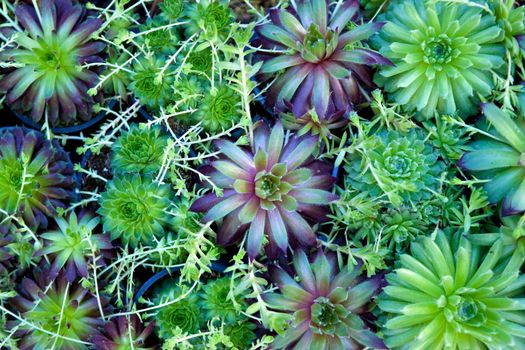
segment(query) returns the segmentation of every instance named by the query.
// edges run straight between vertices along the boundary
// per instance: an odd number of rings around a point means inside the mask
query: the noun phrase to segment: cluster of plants
[[[525,6],[514,0],[91,0],[0,0],[0,189],[0,349],[146,350],[371,349],[525,349],[525,110]]]

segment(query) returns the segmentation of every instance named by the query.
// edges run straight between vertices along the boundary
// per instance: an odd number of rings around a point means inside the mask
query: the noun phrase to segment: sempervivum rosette
[[[22,113],[29,112],[33,120],[38,123],[45,115],[52,126],[73,124],[77,119],[86,121],[91,118],[94,101],[87,91],[96,83],[98,76],[93,70],[82,68],[82,64],[102,61],[98,55],[103,49],[105,44],[91,40],[94,32],[102,26],[102,20],[94,18],[86,18],[86,11],[80,4],[75,4],[70,0],[41,0],[37,9],[28,4],[16,5],[15,14],[24,31],[16,32],[16,46],[0,53],[0,60],[6,61],[17,68],[0,80],[0,91],[7,92],[7,102],[14,109]]]
[[[502,66],[505,49],[502,43],[504,33],[496,23],[496,19],[478,7],[464,4],[430,1],[409,0],[396,2],[391,6],[384,18],[387,22],[373,42],[383,55],[392,61],[396,65],[392,67],[383,66],[375,78],[378,84],[384,87],[395,102],[417,110],[423,118],[433,117],[436,111],[442,114],[456,114],[466,116],[476,113],[476,105],[479,95],[488,97],[493,87],[493,70]]]
[[[363,47],[362,42],[381,28],[382,23],[368,23],[350,30],[347,28],[355,26],[354,21],[358,19],[359,2],[355,0],[344,1],[341,5],[331,4],[324,0],[315,0],[311,1],[299,0],[291,3],[286,10],[270,9],[270,22],[257,27],[258,38],[256,43],[261,45],[264,51],[259,54],[264,63],[261,69],[261,80],[266,81],[276,78],[268,90],[266,100],[267,106],[283,108],[285,100],[293,103],[293,114],[299,117],[307,112],[310,106],[315,106],[317,116],[324,116],[329,106],[335,110],[346,110],[362,99],[362,84],[370,88],[372,84],[367,66],[375,64],[391,64],[388,60],[374,51]],[[268,50],[276,50],[269,54]]]
[[[378,291],[382,280],[379,275],[371,279],[359,281],[357,278],[359,273],[359,267],[352,269],[346,266],[339,270],[335,257],[320,253],[311,264],[303,251],[295,252],[293,263],[297,276],[292,276],[280,268],[274,268],[271,275],[279,288],[279,293],[271,293],[264,296],[271,308],[291,314],[291,319],[287,329],[276,337],[272,345],[275,349],[357,350],[366,347],[377,349],[386,349],[382,341],[367,327],[360,314],[366,311],[365,306]]]
[[[58,349],[85,350],[89,349],[89,338],[99,333],[99,328],[103,323],[99,313],[99,305],[96,298],[86,289],[79,285],[73,286],[68,283],[64,275],[60,275],[55,281],[50,284],[46,270],[37,269],[33,271],[34,279],[26,277],[21,282],[18,294],[10,303],[26,322],[12,321],[8,322],[8,328],[16,330],[15,336],[20,338],[19,349],[26,350],[49,349],[53,348]],[[100,307],[104,308],[107,303],[106,298],[99,298]]]
[[[493,104],[483,104],[482,108],[484,115],[491,125],[487,133],[482,134],[469,144],[472,150],[464,154],[458,163],[459,167],[472,173],[478,178],[488,181],[483,185],[491,203],[497,203],[502,202],[502,215],[506,216],[516,214],[525,211],[525,171],[523,155],[525,151],[525,122],[521,119],[512,119],[508,113],[498,108]]]
[[[150,334],[151,336],[155,322],[151,322],[145,327],[137,315],[133,314],[128,317],[124,316],[120,316],[109,321],[104,327],[103,331],[99,334],[95,334],[91,340],[94,344],[96,350],[126,350],[130,349],[141,350],[152,350],[157,348],[152,345]]]
[[[76,182],[73,176],[73,166],[67,154],[56,140],[48,141],[41,132],[15,127],[0,130],[0,207],[3,211],[0,217],[5,214],[21,216],[28,227],[47,226],[48,220],[46,216],[56,215],[56,208],[65,208],[70,200],[74,198]]]
[[[217,148],[222,151],[223,156],[202,169],[212,182],[223,190],[223,196],[218,196],[214,193],[208,194],[195,201],[191,209],[198,212],[207,212],[202,220],[209,221],[225,218],[217,237],[219,244],[231,244],[247,231],[247,248],[250,258],[257,256],[263,244],[263,235],[268,235],[271,252],[276,252],[276,248],[285,253],[291,239],[303,246],[314,246],[317,240],[313,230],[306,219],[316,222],[322,222],[326,217],[328,204],[338,198],[329,191],[335,179],[330,175],[331,165],[313,159],[312,155],[317,146],[317,137],[292,137],[286,138],[281,124],[277,123],[271,130],[266,124],[259,125],[254,132],[254,150],[243,149],[226,140],[221,140],[216,143]]]

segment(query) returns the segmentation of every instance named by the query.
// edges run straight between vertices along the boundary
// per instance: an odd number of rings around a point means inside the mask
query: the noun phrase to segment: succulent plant
[[[257,337],[254,331],[256,327],[252,322],[245,320],[234,323],[226,324],[223,328],[224,334],[227,335],[234,346],[239,349],[249,349],[254,341]]]
[[[290,239],[304,246],[311,246],[316,244],[316,236],[305,218],[317,222],[325,220],[327,212],[326,205],[338,198],[328,191],[335,180],[330,174],[330,165],[313,159],[312,155],[317,145],[317,139],[313,137],[289,137],[286,141],[281,123],[277,123],[271,130],[266,124],[261,124],[254,130],[255,151],[241,148],[227,140],[216,141],[216,147],[224,153],[221,159],[212,162],[202,170],[211,181],[224,190],[222,197],[212,193],[203,196],[193,203],[190,209],[197,212],[207,212],[203,219],[207,222],[225,218],[218,233],[217,239],[219,244],[231,244],[241,235],[247,232],[247,248],[249,256],[255,258],[263,245],[263,238],[265,234],[269,237],[270,249],[276,253],[276,249],[286,253]]]
[[[169,25],[169,22],[162,17],[156,16],[147,20],[146,23],[139,27],[140,31],[147,33],[140,36],[140,42],[144,42],[149,50],[157,55],[162,54],[167,55],[172,54],[176,51],[177,45],[180,40],[176,27],[171,27],[164,29],[158,29],[158,28]]]
[[[18,344],[20,349],[49,349],[53,348],[60,349],[87,350],[89,343],[87,342],[90,337],[99,333],[98,328],[103,322],[99,315],[99,310],[97,300],[90,292],[79,285],[70,285],[62,274],[50,285],[45,270],[34,269],[34,280],[26,277],[21,282],[18,295],[9,302],[27,323],[15,321],[10,322],[10,329],[17,329],[15,334],[20,340]],[[100,304],[103,308],[107,303],[106,299],[100,297]]]
[[[480,179],[489,180],[483,185],[491,203],[497,203],[502,201],[502,216],[511,215],[525,211],[525,168],[522,162],[522,155],[525,151],[525,122],[521,119],[512,119],[508,112],[499,109],[493,104],[483,104],[482,109],[484,116],[490,122],[491,126],[488,130],[488,134],[481,134],[473,141],[469,145],[473,150],[464,154],[458,164],[461,168],[470,172]]]
[[[180,102],[179,108],[184,111],[190,109],[198,109],[199,104],[203,96],[203,91],[205,91],[205,83],[199,77],[192,75],[182,77],[174,83],[174,94],[178,102]]]
[[[194,73],[206,76],[210,76],[212,71],[213,61],[212,52],[210,48],[206,48],[199,50],[195,49],[189,54],[186,60],[186,64],[191,65],[191,69]]]
[[[86,211],[81,211],[78,216],[73,211],[67,218],[55,217],[58,228],[57,230],[45,232],[39,236],[45,240],[45,246],[34,255],[39,256],[48,256],[53,261],[48,272],[51,279],[55,278],[63,270],[67,280],[71,283],[78,277],[88,277],[88,262],[92,263],[93,257],[97,256],[97,264],[103,264],[103,257],[108,257],[112,246],[108,236],[100,234],[93,234],[101,219]]]
[[[185,2],[184,0],[164,0],[159,6],[164,17],[171,21],[175,21],[176,20],[182,15],[184,10]]]
[[[15,11],[16,17],[24,30],[16,33],[16,47],[8,49],[0,53],[0,60],[17,65],[16,69],[0,79],[0,91],[7,92],[7,101],[12,108],[22,113],[28,112],[36,123],[46,115],[51,126],[74,124],[78,119],[85,121],[91,119],[94,100],[86,91],[96,83],[98,77],[95,71],[82,67],[83,64],[102,61],[98,54],[105,48],[103,43],[91,40],[94,33],[102,26],[102,20],[95,18],[86,18],[85,8],[69,0],[41,0],[37,8],[27,4],[17,4]]]
[[[0,218],[3,218],[5,213],[23,218],[25,224],[31,227],[46,227],[48,222],[47,216],[55,216],[57,208],[65,208],[75,196],[75,191],[76,182],[73,176],[73,166],[67,154],[56,140],[50,141],[45,139],[44,135],[40,132],[18,127],[0,129],[0,207],[2,211]]]
[[[343,1],[340,6],[321,0],[306,1],[300,0],[291,3],[287,10],[274,8],[270,10],[270,22],[256,27],[258,38],[255,44],[260,44],[264,50],[279,50],[274,53],[261,53],[259,57],[264,63],[260,71],[260,80],[265,81],[275,78],[267,93],[266,104],[270,107],[284,108],[287,100],[293,105],[292,111],[295,116],[302,116],[313,106],[318,116],[325,116],[329,107],[336,111],[344,111],[350,108],[353,104],[361,101],[363,86],[373,87],[367,65],[391,63],[374,51],[364,47],[363,42],[381,28],[382,23],[368,23],[357,27],[354,22],[358,17],[359,4],[357,0]]]
[[[130,91],[134,94],[135,98],[139,99],[141,103],[153,109],[157,109],[161,106],[165,108],[169,105],[172,92],[172,86],[173,80],[171,76],[167,74],[159,75],[164,64],[164,61],[160,59],[150,58],[144,58],[134,65],[134,74],[131,75],[131,83],[129,86]]]
[[[504,43],[506,47],[513,56],[518,56],[519,50],[519,43],[518,41],[519,37],[525,35],[525,6],[520,6],[513,0],[489,0],[488,4],[493,10],[498,23],[504,31],[505,35]]]
[[[525,322],[521,316],[525,307],[522,301],[525,281],[520,274],[520,268],[524,259],[524,249],[517,250],[511,259],[501,259],[502,241],[497,241],[487,252],[480,246],[473,246],[466,237],[451,237],[439,230],[434,239],[430,237],[420,237],[411,245],[411,254],[401,255],[396,270],[387,276],[388,285],[379,298],[379,306],[388,316],[383,330],[386,345],[391,349],[485,349],[489,348],[500,349],[520,348],[524,346],[523,333]]]
[[[378,13],[379,13],[383,12],[387,10],[389,5],[392,2],[389,0],[359,0],[360,4],[364,11],[363,11],[365,15],[369,18],[373,17]]]
[[[172,195],[169,185],[156,183],[137,175],[114,178],[107,186],[106,191],[102,193],[99,201],[100,207],[98,211],[102,218],[104,231],[111,234],[112,239],[120,238],[125,243],[135,247],[140,243],[146,244],[154,242],[155,238],[161,236],[166,228],[170,223],[170,216],[168,212]]]
[[[0,276],[4,276],[4,274],[8,273],[11,268],[11,260],[13,259],[14,255],[9,247],[9,245],[13,242],[13,238],[11,235],[4,233],[0,233]]]
[[[232,88],[227,85],[221,85],[217,87],[210,89],[202,98],[198,107],[198,111],[193,114],[194,122],[201,122],[204,129],[210,132],[218,132],[227,129],[239,121],[240,117],[239,108],[240,98]]]
[[[294,256],[293,265],[297,275],[292,276],[279,267],[275,268],[271,271],[272,279],[277,285],[280,293],[270,293],[265,295],[265,299],[271,308],[292,315],[288,327],[284,333],[278,335],[272,344],[273,349],[317,349],[321,350],[352,349],[360,349],[364,347],[369,347],[375,349],[386,349],[382,341],[372,331],[368,329],[360,315],[365,311],[365,306],[378,291],[380,287],[381,280],[380,276],[358,282],[359,268],[352,269],[346,266],[338,270],[336,258],[320,252],[311,264],[304,251],[297,251]]]
[[[209,35],[215,33],[223,37],[228,31],[230,26],[233,21],[233,16],[227,4],[227,2],[218,0],[203,0],[198,2],[190,1],[185,7],[184,14],[188,22],[185,26],[185,34],[188,39],[191,35],[204,32]]]
[[[332,136],[331,131],[334,129],[339,129],[345,126],[349,122],[348,115],[344,110],[319,116],[313,108],[302,115],[296,116],[290,112],[280,113],[282,123],[285,128],[291,130],[296,130],[298,136],[300,136],[308,133],[314,136],[318,135],[325,140]],[[293,109],[292,106],[289,110]]]
[[[105,71],[105,74],[101,75],[101,80],[103,80],[102,87],[104,92],[109,95],[116,95],[123,101],[128,102],[128,95],[127,88],[131,81],[129,72],[125,70],[127,65],[126,63],[131,58],[127,52],[121,52],[111,47],[108,51],[108,56],[105,61],[114,67]],[[120,70],[118,66],[123,66]]]
[[[496,22],[495,18],[478,7],[457,3],[407,0],[393,3],[382,20],[387,20],[379,35],[372,40],[374,46],[378,48],[383,55],[394,63],[393,67],[382,66],[374,80],[387,91],[392,99],[410,109],[417,109],[420,118],[431,118],[436,113],[452,115],[456,113],[463,117],[476,113],[477,109],[478,95],[486,96],[491,93],[493,86],[493,71],[503,66],[505,49],[502,43],[503,32]]]
[[[217,317],[228,323],[232,323],[239,319],[240,314],[237,310],[235,304],[238,304],[241,308],[246,306],[246,302],[238,296],[234,296],[235,303],[229,298],[231,287],[231,279],[228,275],[214,280],[209,280],[203,285],[200,294],[201,302],[199,303],[207,321]]]
[[[154,320],[145,327],[137,315],[133,314],[128,318],[121,316],[112,319],[106,323],[102,332],[102,333],[94,335],[91,340],[97,350],[127,350],[131,349],[140,350],[153,350],[157,348],[150,343],[151,335],[155,324]]]
[[[180,298],[185,294],[181,288],[176,284],[174,280],[166,280],[161,287],[156,290],[152,300],[156,305],[172,302],[158,309],[154,316],[156,322],[155,331],[160,338],[167,339],[173,335],[176,328],[180,328],[182,332],[192,334],[198,331],[202,322],[200,310],[198,304],[199,299],[197,293],[191,292],[182,298]],[[179,299],[181,299],[173,303],[172,301]]]
[[[128,131],[124,131],[116,140],[112,147],[112,153],[111,166],[115,173],[134,173],[147,174],[154,173],[159,171],[163,162],[164,152],[167,146],[168,138],[162,131],[160,126],[156,125],[149,127],[137,124],[133,124]]]
[[[348,159],[348,165],[344,166],[347,173],[347,183],[358,190],[367,192],[374,196],[387,195],[389,199],[395,206],[403,202],[416,201],[429,197],[439,184],[439,175],[444,165],[438,161],[438,153],[432,146],[425,142],[425,135],[420,131],[413,130],[404,135],[396,131],[378,133],[373,137],[374,144],[367,148],[366,154],[358,154]]]

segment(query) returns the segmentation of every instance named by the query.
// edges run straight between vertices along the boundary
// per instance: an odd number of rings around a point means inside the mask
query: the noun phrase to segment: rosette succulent
[[[525,309],[523,298],[525,281],[520,274],[520,268],[524,259],[524,248],[517,250],[511,259],[501,259],[502,241],[497,241],[488,251],[480,246],[473,246],[466,237],[449,237],[440,230],[433,240],[431,237],[419,237],[412,245],[410,254],[401,255],[396,270],[387,276],[388,285],[379,298],[379,306],[386,314],[386,322],[383,330],[386,345],[391,349],[493,349],[517,349],[524,346],[525,321],[522,316]]]
[[[365,306],[378,291],[381,283],[380,276],[358,282],[356,278],[359,273],[359,267],[352,269],[346,266],[339,271],[335,257],[319,253],[311,264],[304,252],[298,251],[294,255],[293,265],[297,275],[291,276],[281,268],[274,268],[271,272],[273,280],[279,288],[279,293],[270,293],[265,295],[265,299],[271,308],[281,312],[290,314],[291,318],[287,329],[276,337],[271,347],[275,349],[317,349],[321,350],[360,349],[367,347],[374,349],[386,349],[382,341],[367,327],[360,314],[366,311]]]
[[[519,38],[525,35],[525,7],[518,4],[513,0],[489,0],[488,4],[493,11],[498,23],[504,31],[505,35],[505,40],[504,42],[506,47],[513,56],[518,56],[519,48]]]
[[[433,117],[435,112],[452,115],[456,113],[463,117],[475,114],[479,95],[486,96],[491,93],[493,86],[493,71],[503,66],[505,49],[502,43],[504,33],[496,23],[496,19],[478,7],[464,4],[427,1],[406,0],[393,3],[384,18],[387,22],[373,42],[383,55],[394,63],[393,67],[382,66],[375,78],[376,82],[386,90],[394,101],[411,109],[417,109],[419,116],[423,118]]]
[[[108,256],[112,247],[108,236],[100,234],[94,234],[93,232],[100,222],[100,218],[93,215],[86,211],[81,211],[78,217],[73,211],[67,218],[55,217],[58,228],[57,230],[45,232],[39,236],[45,240],[45,247],[35,254],[41,256],[45,255],[49,257],[52,263],[49,269],[49,276],[52,280],[63,270],[67,280],[71,283],[78,277],[88,277],[88,263],[92,263],[93,256],[97,256],[97,264],[103,264],[102,258]]]
[[[109,182],[105,191],[101,195],[99,201],[100,207],[98,211],[102,218],[104,231],[110,234],[112,239],[120,238],[124,243],[135,247],[140,243],[148,244],[153,242],[155,238],[163,235],[165,229],[170,223],[170,216],[168,212],[172,195],[169,185],[155,183],[138,175],[118,177]]]
[[[98,77],[95,71],[81,66],[87,63],[98,62],[102,60],[98,55],[104,48],[104,43],[92,41],[93,34],[102,26],[102,20],[95,18],[87,18],[85,8],[69,0],[41,0],[36,10],[32,4],[17,4],[15,14],[24,31],[16,32],[15,46],[0,53],[0,60],[13,65],[16,69],[0,79],[0,91],[7,92],[7,101],[12,108],[22,113],[29,112],[32,119],[37,123],[46,115],[50,125],[72,125],[78,119],[85,121],[91,119],[94,100],[87,92],[96,82]]]
[[[227,140],[216,141],[216,148],[222,151],[223,156],[201,169],[214,184],[223,190],[223,196],[218,196],[214,193],[206,194],[193,203],[191,210],[199,212],[207,212],[203,219],[207,222],[224,218],[217,237],[218,244],[230,244],[236,241],[241,234],[248,233],[246,243],[249,256],[255,258],[263,245],[263,236],[268,235],[271,252],[276,253],[277,249],[285,253],[291,240],[305,246],[312,246],[316,244],[316,237],[313,230],[307,221],[320,222],[326,219],[327,210],[325,206],[338,198],[328,191],[335,180],[330,174],[331,166],[320,161],[314,160],[312,155],[317,146],[317,137],[296,137],[292,135],[286,139],[281,123],[277,123],[271,130],[266,124],[261,124],[254,130],[254,150],[244,149]]]
[[[343,110],[336,112],[318,116],[314,108],[301,115],[296,116],[292,113],[280,113],[282,123],[285,128],[291,130],[296,130],[298,135],[300,136],[308,133],[314,136],[318,135],[325,140],[332,136],[331,131],[339,129],[345,126],[349,121],[347,112]],[[288,109],[294,109],[292,107]]]
[[[161,29],[161,27],[169,26],[169,22],[158,16],[148,19],[145,24],[139,27],[139,31],[147,33],[139,36],[140,41],[145,43],[147,48],[156,54],[164,54],[166,55],[171,54],[176,51],[176,46],[180,40],[177,32],[177,28],[173,26]]]
[[[103,331],[99,334],[94,335],[91,339],[97,350],[127,350],[131,349],[140,350],[153,350],[157,348],[151,345],[150,336],[152,334],[155,321],[151,322],[145,327],[137,315],[133,314],[127,318],[124,316],[114,318],[105,324]]]
[[[201,301],[200,305],[206,319],[210,320],[218,316],[224,321],[230,323],[234,322],[239,318],[240,314],[237,310],[246,307],[246,303],[240,296],[234,296],[235,304],[230,297],[231,285],[231,278],[227,276],[212,280],[208,280],[206,284],[203,285],[200,294]]]
[[[487,134],[481,134],[469,144],[473,151],[463,154],[458,164],[461,168],[470,172],[478,178],[488,180],[483,186],[491,203],[497,203],[502,201],[502,216],[511,215],[525,211],[525,166],[523,162],[525,151],[525,122],[521,119],[512,119],[508,112],[502,111],[493,104],[482,104],[482,112],[491,125]]]
[[[195,122],[201,122],[204,129],[210,132],[219,132],[230,127],[239,121],[240,117],[239,108],[240,98],[232,88],[227,85],[221,85],[216,88],[210,89],[202,98],[198,107],[198,111],[194,113],[193,118]]]
[[[20,349],[57,349],[88,350],[88,341],[90,337],[99,333],[98,328],[104,323],[100,317],[97,299],[90,292],[79,285],[74,286],[69,284],[62,274],[50,286],[45,271],[34,269],[35,280],[25,277],[21,282],[18,295],[9,302],[26,322],[11,321],[9,325],[11,329],[17,328],[15,335],[20,339],[18,345]],[[100,304],[103,308],[107,303],[106,299],[100,298]]]
[[[177,301],[170,303],[158,309],[154,316],[156,322],[155,331],[160,338],[167,339],[174,335],[173,331],[178,327],[182,332],[192,334],[198,331],[203,320],[200,319],[200,309],[198,305],[199,299],[197,293],[192,292]],[[177,286],[174,280],[168,280],[156,291],[153,300],[156,305],[176,300],[185,294],[181,288]]]
[[[233,21],[233,16],[227,4],[227,2],[219,0],[201,0],[203,1],[196,2],[190,1],[185,7],[184,15],[187,17],[188,22],[185,26],[185,34],[187,38],[194,34],[203,32],[208,35],[216,33],[221,36],[227,33],[231,24]]]
[[[172,92],[172,88],[173,78],[168,74],[160,75],[161,70],[165,63],[162,59],[144,58],[134,65],[133,73],[131,76],[131,83],[129,86],[130,91],[134,94],[135,98],[139,99],[141,103],[153,109],[157,109],[161,106],[165,108],[169,105]]]
[[[184,10],[185,2],[184,0],[164,0],[160,5],[161,12],[164,17],[171,21],[174,21],[178,19],[182,14]]]
[[[350,157],[345,168],[348,174],[346,180],[349,185],[361,191],[367,192],[373,196],[379,196],[385,194],[395,206],[403,202],[422,200],[429,197],[438,186],[440,172],[443,168],[443,164],[438,159],[438,152],[430,145],[425,142],[425,135],[418,131],[412,130],[405,135],[399,132],[381,132],[372,137],[373,144],[365,148],[365,152]]]
[[[113,170],[118,173],[133,173],[148,174],[158,172],[160,169],[163,161],[164,153],[168,143],[168,138],[162,131],[160,126],[147,127],[143,125],[133,124],[128,131],[124,131],[116,140],[112,147],[112,154],[111,165]]]
[[[45,139],[44,135],[40,132],[18,127],[0,129],[0,207],[2,211],[0,218],[4,217],[5,213],[21,217],[27,225],[34,228],[47,226],[48,220],[46,216],[56,216],[56,208],[65,208],[75,196],[75,190],[76,182],[73,176],[73,166],[67,154],[56,140],[50,141]]]
[[[275,54],[265,51],[258,56],[264,63],[260,71],[261,81],[275,80],[269,88],[266,97],[266,105],[283,109],[285,101],[289,101],[293,106],[292,112],[296,116],[301,116],[314,106],[318,116],[324,116],[330,106],[335,111],[346,110],[355,103],[361,101],[363,86],[372,87],[368,66],[375,64],[390,64],[390,62],[374,51],[364,47],[363,42],[381,28],[382,23],[368,23],[357,27],[354,22],[358,17],[359,4],[357,0],[344,1],[339,5],[321,0],[306,1],[301,0],[290,3],[288,9],[270,9],[270,21],[255,28],[258,35],[256,44],[260,44],[264,50],[276,50]]]

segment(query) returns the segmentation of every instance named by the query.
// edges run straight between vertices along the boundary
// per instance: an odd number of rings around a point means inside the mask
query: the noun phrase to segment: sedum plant
[[[164,152],[168,143],[168,138],[162,131],[160,126],[147,127],[143,125],[133,124],[128,131],[123,132],[116,140],[112,147],[112,153],[111,166],[115,173],[133,173],[148,174],[157,172],[160,170],[164,157]]]
[[[279,293],[273,293],[265,294],[265,300],[271,308],[290,315],[290,319],[287,329],[276,337],[271,347],[275,349],[310,349],[327,350],[346,349],[350,350],[368,347],[375,349],[386,349],[380,338],[367,328],[361,316],[366,310],[365,306],[379,290],[381,279],[377,277],[358,282],[359,268],[352,269],[346,266],[339,270],[335,258],[322,253],[318,254],[311,264],[304,251],[297,251],[294,256],[293,265],[295,269],[296,275],[291,275],[280,268],[273,268],[272,273],[272,278],[279,288]]]
[[[258,42],[265,51],[260,53],[259,59],[263,60],[260,77],[264,81],[275,80],[269,88],[266,97],[266,104],[270,107],[284,108],[286,100],[292,104],[292,112],[296,117],[300,117],[309,111],[310,107],[314,107],[318,116],[323,117],[330,107],[333,111],[348,110],[353,104],[361,101],[363,87],[372,87],[368,66],[378,64],[391,64],[388,60],[374,51],[364,47],[363,42],[381,28],[382,23],[369,23],[359,26],[354,23],[358,17],[359,1],[344,1],[337,6],[324,0],[300,1],[291,2],[287,9],[270,9],[270,22],[256,27]]]
[[[75,196],[76,181],[73,175],[73,166],[67,154],[56,140],[50,141],[45,139],[44,135],[40,132],[18,127],[0,129],[0,219],[6,215],[14,215],[22,218],[26,225],[33,228],[40,227],[46,227],[48,223],[47,216],[56,216],[58,208],[65,208]]]
[[[225,84],[224,84],[210,90],[201,99],[197,112],[191,116],[195,123],[200,122],[204,129],[210,132],[217,133],[229,128],[240,120],[240,114],[239,109],[240,99],[234,89]]]
[[[398,205],[403,202],[418,201],[428,198],[438,186],[440,173],[443,169],[443,165],[438,159],[438,152],[425,141],[425,135],[418,130],[412,130],[405,134],[396,131],[380,132],[371,138],[371,144],[360,153],[350,157],[345,168],[348,174],[346,180],[349,185],[363,192],[367,192],[373,196],[379,196],[385,194],[394,205]]]
[[[524,347],[524,338],[525,322],[521,316],[525,307],[522,300],[525,281],[520,274],[520,268],[524,259],[524,249],[517,250],[511,259],[501,259],[502,241],[496,241],[487,252],[480,246],[473,246],[466,237],[450,237],[439,230],[434,239],[430,237],[421,237],[412,244],[411,253],[401,256],[396,269],[387,276],[388,285],[379,299],[379,306],[387,315],[384,327],[385,343],[391,349],[492,349],[508,349]]]
[[[239,317],[239,313],[237,310],[240,308],[246,308],[246,302],[237,296],[233,297],[233,301],[230,297],[231,285],[231,278],[228,276],[223,277],[212,280],[208,280],[206,284],[202,286],[202,289],[200,295],[201,302],[200,303],[201,309],[207,320],[211,320],[215,317],[218,317],[222,320],[230,324],[236,321]]]
[[[106,323],[102,332],[93,336],[91,340],[97,350],[127,350],[131,349],[140,350],[153,350],[157,348],[151,345],[151,335],[155,324],[154,320],[145,327],[137,315],[133,314],[128,318],[125,316],[121,316],[112,319]]]
[[[384,18],[387,22],[373,42],[383,55],[394,63],[392,67],[382,66],[375,78],[376,82],[386,90],[394,101],[411,109],[416,109],[420,118],[432,118],[436,112],[442,114],[458,114],[464,118],[475,113],[478,96],[490,96],[493,86],[493,71],[503,66],[505,49],[502,43],[504,33],[496,23],[496,19],[478,7],[464,4],[429,1],[408,0],[393,3]]]
[[[172,195],[169,185],[156,183],[147,178],[138,175],[118,177],[109,182],[105,191],[101,195],[99,201],[100,207],[98,211],[102,218],[104,231],[110,234],[112,239],[120,238],[124,244],[136,247],[139,243],[148,244],[154,242],[157,237],[161,237],[170,223],[170,216],[168,212]]]
[[[165,63],[162,59],[148,57],[139,59],[134,65],[133,73],[130,78],[131,82],[129,88],[135,97],[137,99],[144,105],[154,110],[157,110],[161,107],[166,107],[171,102],[170,98],[172,94],[172,88],[173,80],[171,76],[167,74],[160,74]]]
[[[525,151],[525,122],[520,119],[514,119],[506,112],[498,108],[493,104],[483,104],[482,109],[484,116],[491,125],[487,132],[480,133],[478,137],[469,144],[472,150],[464,154],[459,161],[459,167],[470,172],[478,178],[485,180],[484,188],[491,203],[502,202],[502,215],[506,216],[523,212],[525,208],[525,168],[522,162],[522,158]]]
[[[88,17],[82,5],[74,3],[70,0],[42,0],[33,4],[39,4],[36,8],[31,4],[17,4],[15,11],[16,18],[24,29],[15,34],[16,47],[10,48],[0,53],[0,59],[16,68],[0,80],[0,91],[7,92],[7,101],[12,108],[21,113],[29,112],[32,119],[37,122],[43,119],[53,126],[74,124],[78,120],[85,121],[91,119],[94,100],[88,93],[88,89],[94,86],[99,76],[94,70],[83,67],[84,64],[103,61],[99,55],[105,46],[102,42],[92,41],[94,34],[102,25],[101,19]]]
[[[253,258],[257,256],[263,245],[263,237],[267,234],[272,252],[280,251],[285,253],[291,240],[305,246],[314,246],[317,238],[307,220],[319,222],[326,218],[327,211],[325,206],[338,198],[328,191],[334,181],[328,164],[313,159],[313,154],[317,146],[317,137],[286,137],[281,124],[277,123],[271,130],[266,124],[260,124],[254,132],[254,151],[241,148],[228,140],[217,140],[216,147],[224,153],[221,158],[210,163],[201,171],[217,186],[223,191],[223,197],[213,193],[202,196],[193,203],[191,210],[198,212],[207,212],[203,219],[207,222],[224,218],[217,237],[219,244],[230,244],[236,241],[240,235],[247,234],[246,244],[249,256]]]
[[[102,257],[108,257],[109,252],[113,248],[110,242],[109,237],[101,234],[93,234],[93,232],[100,222],[100,218],[93,215],[86,211],[81,211],[78,216],[73,212],[66,218],[56,217],[55,220],[59,229],[53,231],[49,231],[41,234],[40,237],[44,239],[46,245],[35,255],[40,256],[46,255],[52,262],[49,271],[49,278],[54,279],[63,270],[67,280],[71,283],[78,277],[88,277],[88,264],[93,262],[95,256],[98,264],[103,263]]]
[[[88,339],[99,333],[98,327],[102,325],[97,300],[90,292],[79,285],[73,286],[68,283],[64,275],[60,275],[50,286],[45,271],[34,269],[35,280],[25,277],[20,284],[19,292],[15,298],[11,300],[11,304],[27,322],[12,321],[11,329],[17,328],[15,334],[20,340],[18,344],[20,349],[55,349],[88,350]],[[99,300],[101,308],[105,306],[107,301],[102,298]]]
[[[185,26],[185,34],[188,38],[192,35],[198,33],[203,33],[210,37],[216,34],[222,38],[226,36],[230,27],[233,22],[233,16],[228,6],[228,2],[221,0],[204,0],[200,1],[190,1],[185,5],[184,14],[185,18],[188,22]]]

